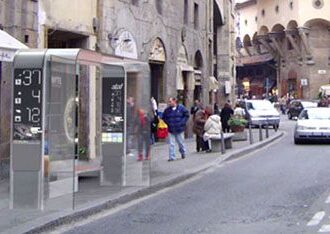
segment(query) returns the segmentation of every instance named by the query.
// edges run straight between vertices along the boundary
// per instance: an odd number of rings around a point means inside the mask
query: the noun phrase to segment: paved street
[[[330,174],[329,145],[301,145],[297,146],[293,144],[292,129],[295,121],[283,121],[280,128],[287,130],[287,135],[278,142],[238,160],[229,161],[204,173],[196,178],[168,191],[163,192],[139,203],[97,219],[91,219],[89,224],[86,220],[85,225],[75,227],[66,233],[232,233],[305,233],[330,232],[329,226],[330,222],[330,184],[329,180]]]

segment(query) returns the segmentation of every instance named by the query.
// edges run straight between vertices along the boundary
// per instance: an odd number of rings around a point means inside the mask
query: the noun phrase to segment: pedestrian
[[[217,103],[214,103],[214,106],[213,111],[214,109],[213,113],[220,116],[220,109]]]
[[[137,134],[138,148],[138,156],[137,160],[142,162],[143,158],[146,160],[150,160],[150,144],[151,146],[150,137],[150,125],[151,119],[148,115],[146,111],[142,109],[138,109],[137,114],[135,118],[135,125]]]
[[[199,109],[200,110],[202,108],[202,104],[199,99],[197,99],[194,101],[194,105],[191,107],[190,112],[191,116],[192,115],[194,121],[195,115]]]
[[[231,117],[234,113],[234,112],[231,107],[229,103],[225,103],[224,107],[222,109],[220,114],[222,127],[224,132],[230,132],[230,125],[229,127],[228,122]]]
[[[239,103],[236,103],[234,111],[234,115],[239,117],[241,118],[245,118],[245,110],[241,107]]]
[[[204,131],[204,127],[206,122],[208,118],[212,113],[212,108],[209,106],[208,105],[205,109],[201,109],[195,114],[195,118],[193,124],[193,131],[196,135],[196,151],[199,152],[200,150],[203,151],[208,151],[209,149],[208,141],[204,141],[203,139]]]
[[[287,99],[286,97],[288,96],[284,95],[280,98],[279,102],[281,113],[284,114],[286,113],[286,107]]]
[[[214,138],[218,139],[220,138],[221,130],[222,132],[221,121],[220,116],[216,114],[211,114],[213,115],[210,115],[206,122],[204,127],[204,131],[203,140],[208,142],[209,143],[209,139]],[[212,144],[210,148],[209,146],[209,150],[206,152],[210,152],[212,151],[211,147],[212,147]],[[209,145],[210,147],[210,144],[208,144]]]
[[[186,157],[186,149],[184,145],[184,133],[186,126],[186,124],[189,118],[189,111],[182,105],[177,103],[177,99],[173,97],[172,97],[168,99],[168,107],[164,110],[163,117],[164,122],[168,125],[169,137],[169,157],[168,162],[173,161],[176,159],[175,152],[175,141],[178,145],[182,160]]]

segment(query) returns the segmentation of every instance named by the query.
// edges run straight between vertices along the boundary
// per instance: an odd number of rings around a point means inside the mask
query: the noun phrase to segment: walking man
[[[189,113],[187,109],[182,105],[181,104],[177,104],[177,99],[173,97],[171,97],[168,101],[168,106],[164,111],[163,115],[163,119],[168,126],[169,134],[169,157],[168,161],[174,161],[176,157],[175,156],[175,140],[179,147],[179,151],[183,160],[186,156],[186,150],[184,144],[184,132],[186,125],[187,122],[189,118]]]

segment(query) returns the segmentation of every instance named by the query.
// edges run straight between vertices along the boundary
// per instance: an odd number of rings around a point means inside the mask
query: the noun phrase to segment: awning
[[[182,72],[189,72],[190,75],[191,73],[191,79],[189,79],[186,81],[190,84],[187,84],[192,87],[195,85],[195,80],[192,75],[194,74],[194,69],[193,67],[183,63],[178,63],[177,66],[177,70],[176,85],[176,89],[179,90],[184,90],[184,85],[183,76]]]
[[[13,61],[13,58],[15,54],[16,50],[20,49],[24,49],[28,48],[27,46],[18,40],[7,33],[7,32],[0,30],[0,61],[4,61],[9,62]]]
[[[195,87],[196,85],[201,86],[201,82],[202,76],[201,78],[202,72],[199,70],[195,70],[194,73]]]
[[[214,76],[210,76],[209,79],[209,91],[216,90],[218,90],[219,86],[219,82],[218,81]]]

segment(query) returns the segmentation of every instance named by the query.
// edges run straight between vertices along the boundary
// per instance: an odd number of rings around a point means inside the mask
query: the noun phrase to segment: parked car
[[[289,106],[287,111],[287,115],[289,119],[297,118],[301,112],[304,108],[313,107],[317,107],[317,103],[310,101],[296,100],[292,100],[289,104]]]
[[[269,100],[243,100],[239,102],[241,107],[245,109],[246,114],[245,118],[248,120],[250,124],[255,125],[263,125],[261,126],[269,125],[274,126],[272,127],[277,128],[279,127],[280,119],[280,115],[278,111],[274,107]]]
[[[324,107],[312,107],[310,108],[305,108],[300,114],[294,130],[294,143],[297,144],[312,140],[325,140],[330,142],[330,108]]]

